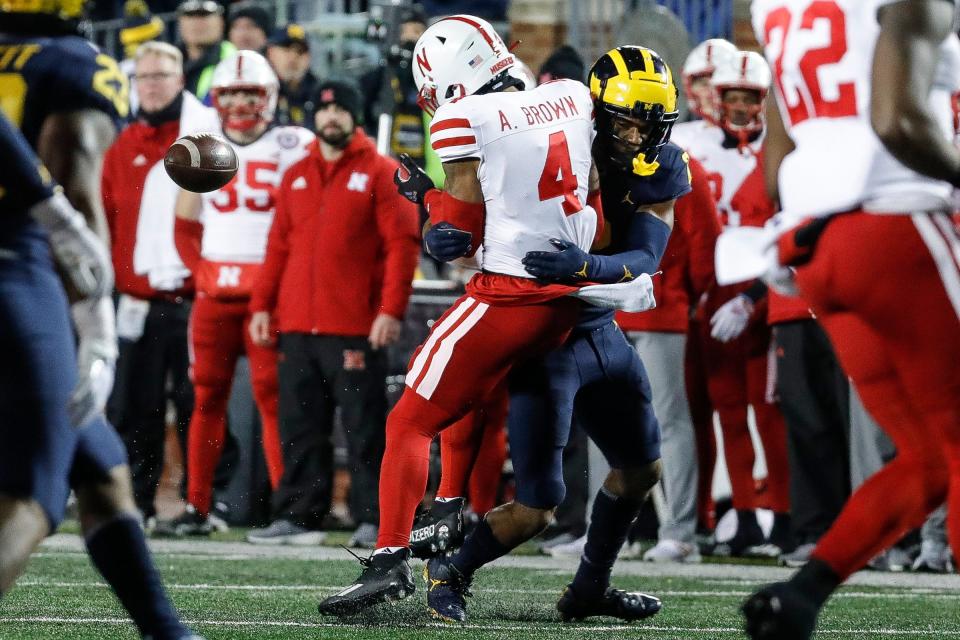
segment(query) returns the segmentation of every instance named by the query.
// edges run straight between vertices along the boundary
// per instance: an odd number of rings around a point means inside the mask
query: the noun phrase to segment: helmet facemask
[[[715,100],[717,105],[718,123],[726,133],[738,140],[740,145],[744,145],[761,133],[765,127],[764,106],[767,90],[758,88],[754,86],[731,86],[723,85],[715,87]],[[737,91],[732,100],[728,99],[731,91]]]
[[[659,104],[650,105],[639,103],[629,110],[604,103],[596,114],[597,120],[598,141],[602,153],[614,164],[621,168],[635,171],[638,165],[652,165],[656,162],[661,150],[669,141],[672,128],[678,117],[677,113],[666,113],[663,105]]]
[[[227,87],[217,87],[211,90],[214,105],[220,116],[224,128],[239,131],[247,131],[262,123],[269,123],[270,119],[266,116],[269,110],[270,100],[268,92],[265,87],[257,85],[250,85],[246,86],[236,85]]]

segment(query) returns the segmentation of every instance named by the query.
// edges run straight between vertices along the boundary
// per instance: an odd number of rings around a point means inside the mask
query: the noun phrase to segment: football
[[[238,159],[231,145],[221,136],[210,133],[199,133],[178,138],[169,148],[164,156],[164,166],[167,173],[176,184],[187,191],[202,193],[213,191],[227,184],[238,171]]]

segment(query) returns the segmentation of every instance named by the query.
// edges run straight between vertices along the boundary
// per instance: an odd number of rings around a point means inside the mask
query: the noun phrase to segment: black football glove
[[[470,251],[472,239],[472,233],[457,228],[446,222],[441,222],[429,229],[424,236],[424,243],[427,253],[441,262],[448,262],[464,256]]]
[[[591,273],[592,257],[575,245],[569,242],[554,238],[549,241],[558,251],[532,251],[527,253],[521,262],[528,273],[539,279],[554,281],[571,281],[588,279]]]
[[[422,205],[426,193],[435,187],[431,178],[411,159],[409,155],[404,153],[399,156],[401,167],[395,172],[394,181],[400,194],[415,204]],[[401,174],[404,169],[408,177],[403,178]]]

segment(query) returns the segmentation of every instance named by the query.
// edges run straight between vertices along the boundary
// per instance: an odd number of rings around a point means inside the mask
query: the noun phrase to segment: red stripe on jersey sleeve
[[[432,141],[432,147],[436,150],[447,147],[471,144],[475,144],[476,140],[475,136],[459,136],[436,141]]]
[[[454,118],[450,119],[444,120],[432,124],[429,131],[431,135],[444,130],[455,128],[465,128],[470,129],[471,127],[469,120],[464,118]]]

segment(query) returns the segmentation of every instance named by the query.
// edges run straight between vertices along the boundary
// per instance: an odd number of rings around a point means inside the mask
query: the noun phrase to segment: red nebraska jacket
[[[405,313],[420,252],[417,207],[398,194],[392,179],[398,163],[378,153],[372,140],[359,128],[340,159],[332,163],[322,158],[318,140],[309,145],[306,158],[288,168],[277,192],[275,216],[268,238],[267,253],[250,302],[250,311],[272,311],[280,331],[335,335],[367,335],[377,314],[382,312],[401,319]]]
[[[624,331],[642,331],[680,333],[687,333],[691,308],[714,282],[714,250],[720,227],[715,204],[705,170],[697,160],[691,157],[689,161],[692,191],[677,200],[674,213],[674,226],[660,266],[663,274],[653,277],[656,308],[642,313],[617,313],[616,320]]]
[[[118,291],[142,299],[151,299],[193,295],[193,278],[187,279],[183,288],[175,292],[158,291],[151,287],[147,276],[135,274],[133,261],[143,189],[148,173],[154,165],[162,160],[168,148],[179,135],[180,123],[178,118],[155,127],[140,121],[133,122],[124,129],[105,154],[101,179],[101,193],[110,234],[112,258]]]

